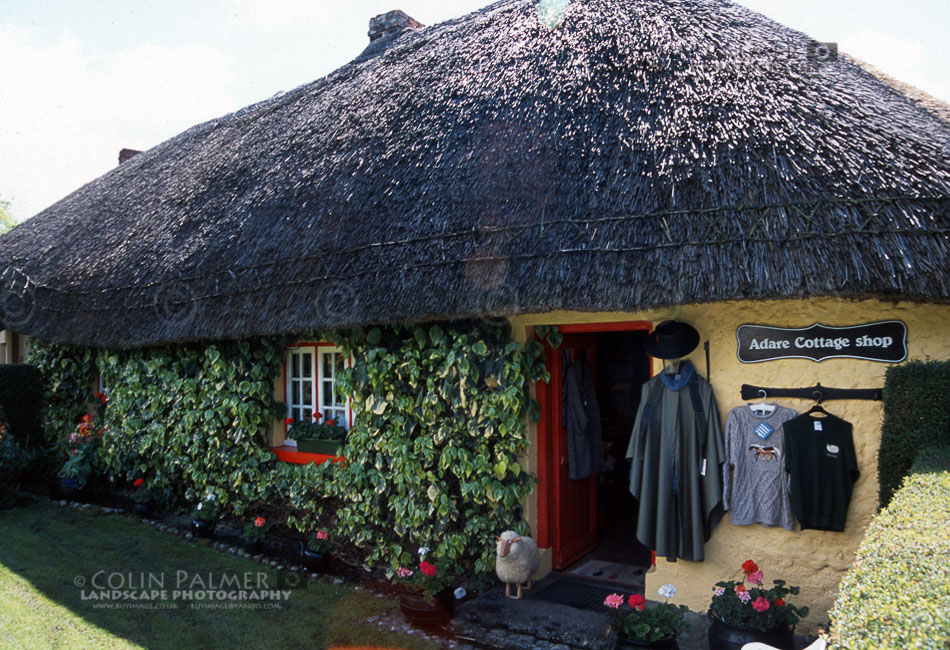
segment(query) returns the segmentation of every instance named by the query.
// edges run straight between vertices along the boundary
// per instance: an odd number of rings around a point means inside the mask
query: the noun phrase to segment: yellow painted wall
[[[741,383],[780,387],[809,387],[820,381],[823,385],[842,388],[881,387],[888,364],[854,359],[830,359],[817,363],[803,358],[742,365],[736,357],[736,327],[748,323],[800,328],[816,322],[837,327],[894,318],[908,325],[908,359],[950,359],[950,306],[920,303],[824,298],[806,300],[732,302],[681,306],[631,313],[581,313],[560,311],[511,318],[514,339],[525,340],[537,325],[634,320],[660,321],[672,318],[692,324],[710,344],[711,380],[723,422],[730,409],[744,403],[739,394]],[[778,577],[803,588],[796,602],[809,606],[812,612],[803,626],[807,630],[828,619],[827,612],[835,598],[837,588],[876,509],[878,487],[876,470],[882,419],[882,402],[838,400],[825,403],[826,409],[851,422],[861,475],[855,487],[844,532],[786,530],[761,526],[732,526],[725,517],[705,546],[705,562],[668,562],[658,558],[656,571],[647,575],[647,598],[658,599],[656,591],[663,583],[673,583],[679,591],[675,600],[697,611],[707,610],[714,582],[741,576],[740,562],[752,558],[761,566],[767,583]],[[525,461],[531,472],[537,474],[537,430],[533,422],[529,427],[531,449]],[[813,405],[812,401],[780,398],[777,402],[801,412]],[[529,523],[536,529],[538,505],[533,494],[525,508]],[[701,374],[706,375],[704,353],[701,345],[690,358]],[[550,550],[543,554],[544,565],[550,570]],[[654,371],[662,369],[658,359]]]

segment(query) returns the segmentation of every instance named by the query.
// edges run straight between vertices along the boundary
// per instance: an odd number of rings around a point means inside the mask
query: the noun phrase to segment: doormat
[[[630,565],[594,559],[590,559],[578,563],[566,571],[571,575],[587,577],[598,580],[621,584],[634,589],[642,589],[644,582],[644,568]]]
[[[613,593],[619,593],[626,597],[635,592],[629,590],[614,588],[593,583],[561,578],[532,595],[530,598],[591,611],[604,613],[604,601],[607,596]]]

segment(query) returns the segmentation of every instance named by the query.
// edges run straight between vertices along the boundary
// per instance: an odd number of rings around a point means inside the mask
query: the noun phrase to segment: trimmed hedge
[[[856,559],[841,584],[839,595],[831,612],[833,633],[832,646],[835,650],[880,650],[888,648],[915,648],[943,650],[950,646],[950,500],[950,447],[924,450],[900,490],[895,493],[889,506],[874,518],[858,550]]]
[[[25,364],[0,364],[0,410],[4,414],[10,433],[19,445],[28,448],[33,448],[43,443],[43,430],[42,413],[44,401],[44,389],[42,373],[36,367]]]
[[[881,507],[886,506],[908,472],[921,450],[937,445],[950,444],[950,361],[912,361],[903,365],[890,367],[887,371],[884,394],[884,419],[881,444],[878,460],[879,500]]]

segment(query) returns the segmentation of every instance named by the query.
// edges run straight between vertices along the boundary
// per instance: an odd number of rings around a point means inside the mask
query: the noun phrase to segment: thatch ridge
[[[558,28],[541,26],[530,0],[505,0],[462,18],[404,34],[319,80],[198,126],[124,163],[0,238],[0,312],[5,326],[50,340],[91,345],[122,346],[313,330],[321,327],[559,309],[626,310],[685,302],[820,295],[881,296],[946,301],[950,293],[948,198],[950,194],[950,125],[845,58],[820,64],[809,59],[808,38],[737,5],[716,0],[597,0],[572,4]]]

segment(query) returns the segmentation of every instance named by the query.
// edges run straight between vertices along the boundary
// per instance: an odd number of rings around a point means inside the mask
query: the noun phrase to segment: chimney
[[[388,35],[395,35],[407,29],[421,29],[423,25],[400,10],[394,10],[371,18],[369,24],[369,30],[368,34],[371,42]]]
[[[119,153],[119,165],[127,161],[136,155],[143,152],[141,150],[137,150],[126,148],[122,148]]]

